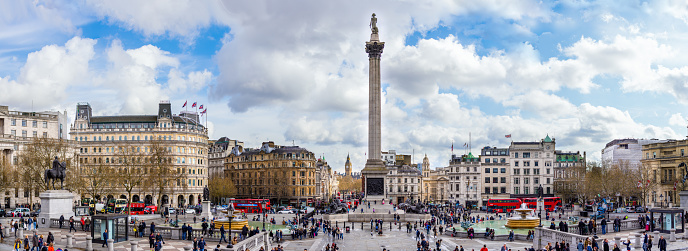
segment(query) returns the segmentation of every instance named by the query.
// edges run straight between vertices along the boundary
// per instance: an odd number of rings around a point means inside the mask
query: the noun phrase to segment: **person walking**
[[[155,245],[155,235],[154,233],[150,233],[149,238],[148,236],[149,242],[149,248],[153,249]]]
[[[21,247],[21,239],[17,238],[16,239],[14,243],[14,251],[20,251]]]
[[[228,242],[225,236],[226,231],[225,230],[225,229],[223,224],[220,229],[220,233],[221,237],[219,241],[219,243],[222,243],[223,239],[227,244]],[[272,236],[272,231],[270,233]]]
[[[59,228],[61,229],[63,225],[64,221],[65,220],[63,215],[61,215],[58,222],[59,224]]]
[[[198,245],[199,251],[205,251],[206,241],[205,243],[204,237],[200,237],[202,238],[198,241]]]
[[[70,234],[73,228],[74,232],[77,232],[77,229],[75,227],[75,222],[73,218],[74,217],[70,217],[69,221],[70,229],[69,227],[69,232]]]
[[[32,246],[31,251],[35,251],[33,250],[35,249],[39,251],[40,251],[39,242],[37,233],[34,232],[34,234],[31,240],[31,242]]]
[[[107,247],[108,245],[107,239],[108,240],[109,238],[108,231],[106,228],[104,232],[103,231],[102,237],[103,241],[104,241],[102,246],[100,247]]]
[[[661,251],[666,251],[667,245],[666,239],[662,236],[660,236],[660,240],[658,242],[658,247],[660,250]]]

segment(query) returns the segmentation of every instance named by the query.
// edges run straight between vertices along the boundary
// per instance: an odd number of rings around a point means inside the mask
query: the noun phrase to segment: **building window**
[[[485,163],[490,163],[490,159],[489,158],[485,158]]]
[[[519,187],[514,187],[514,194],[519,194]]]
[[[22,137],[27,137],[27,131],[23,130],[22,133]]]
[[[490,168],[485,168],[485,173],[490,173]]]
[[[546,174],[550,174],[550,169],[548,168],[546,168]]]
[[[550,178],[546,178],[546,184],[550,184]],[[548,193],[549,193],[549,192],[548,191]]]
[[[528,152],[524,152],[523,154],[523,158],[530,158],[530,153]]]
[[[520,169],[516,168],[514,170],[513,168],[514,174],[515,175],[520,175]]]
[[[500,183],[506,183],[506,177],[501,177],[500,179]]]
[[[524,169],[524,175],[530,175],[530,169]]]
[[[500,161],[500,163],[506,163],[505,158],[501,158]]]
[[[656,152],[653,152],[653,158],[656,158]]]
[[[492,190],[494,194],[498,194],[499,193],[498,189],[500,188],[496,187],[493,187]]]
[[[16,130],[11,130],[11,134],[12,136],[16,136]]]
[[[547,187],[546,190],[546,194],[551,194],[550,189],[550,187]]]
[[[506,173],[506,168],[501,168],[500,171],[500,173]]]
[[[540,169],[534,168],[533,170],[533,174],[536,175],[540,175]]]
[[[49,122],[46,121],[42,122],[43,126],[43,128],[47,128],[48,127],[48,123]]]
[[[538,161],[534,161],[534,166],[539,166],[539,162]]]
[[[38,121],[32,121],[32,126],[33,128],[37,128],[38,126]]]
[[[22,126],[25,127],[27,126],[27,120],[22,120]]]
[[[492,182],[494,183],[498,183],[498,177],[493,177]]]
[[[12,126],[16,126],[16,119],[11,119],[11,124]]]
[[[514,164],[514,166],[518,167],[519,165],[519,161],[515,161]]]
[[[490,188],[488,187],[485,188],[485,193],[488,194],[490,194]]]
[[[534,184],[537,184],[535,185],[539,184],[539,178],[538,177],[534,177],[533,182],[534,180]]]
[[[492,171],[494,173],[498,173],[498,168],[493,168]]]
[[[519,184],[519,178],[514,178],[514,184]]]
[[[501,187],[500,190],[502,194],[505,194],[506,192],[506,187]]]
[[[43,132],[43,137],[47,138],[48,137],[47,132]]]
[[[530,166],[530,161],[524,161],[523,164],[523,166]]]
[[[32,137],[38,137],[38,132],[37,131],[33,131],[32,133]]]
[[[529,178],[525,177],[527,178],[524,178],[524,184],[529,184]]]
[[[490,183],[490,178],[489,177],[485,177],[485,183]]]
[[[529,187],[524,187],[524,194],[529,194]]]

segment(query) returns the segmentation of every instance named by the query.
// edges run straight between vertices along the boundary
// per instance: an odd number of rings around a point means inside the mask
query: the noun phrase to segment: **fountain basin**
[[[507,218],[507,222],[504,226],[508,227],[509,228],[527,228],[531,229],[536,227],[540,224],[540,220],[539,218],[529,219],[530,217],[526,219],[516,218],[518,219]]]

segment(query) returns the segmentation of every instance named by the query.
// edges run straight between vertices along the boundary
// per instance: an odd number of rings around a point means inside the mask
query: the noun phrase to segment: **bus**
[[[499,213],[512,212],[513,210],[514,209],[519,208],[521,204],[521,200],[516,198],[511,198],[509,199],[488,199],[487,206],[487,212],[495,213]]]
[[[87,198],[83,198],[81,201],[81,206],[88,206],[92,208],[94,207],[97,201],[95,199]]]
[[[542,208],[546,211],[551,212],[562,206],[562,201],[560,197],[545,197],[544,200],[544,208]],[[528,208],[532,209],[537,210],[537,198],[524,198],[522,202],[528,204]]]
[[[144,213],[145,204],[143,203],[133,203],[133,202],[129,205],[131,205],[131,210],[129,214],[132,215],[143,215]],[[123,210],[122,213],[126,214],[127,212],[126,213],[127,208],[126,207],[121,210]]]
[[[124,208],[126,208],[127,203],[127,199],[110,199],[107,204],[106,206],[102,211],[105,213],[121,213]]]
[[[231,203],[234,207],[234,209],[245,213],[262,213],[271,209],[269,199],[229,199],[227,203]]]

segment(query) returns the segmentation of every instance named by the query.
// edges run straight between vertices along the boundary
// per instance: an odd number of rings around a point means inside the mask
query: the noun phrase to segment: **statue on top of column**
[[[377,19],[375,13],[373,13],[371,18],[370,25],[372,33],[373,34],[378,34],[378,29],[376,25],[377,21]]]

